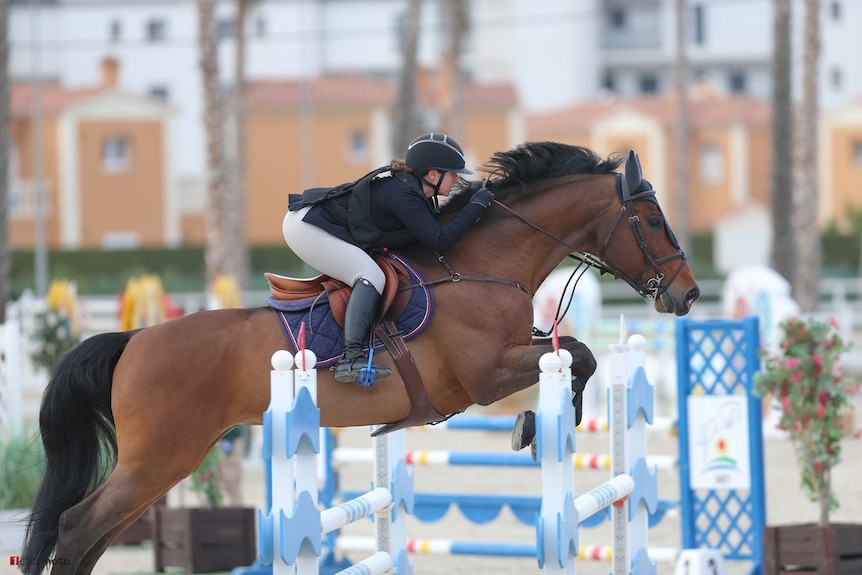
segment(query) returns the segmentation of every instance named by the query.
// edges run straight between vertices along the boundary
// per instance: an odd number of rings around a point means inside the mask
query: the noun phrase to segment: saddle
[[[414,359],[404,340],[404,334],[395,326],[395,321],[405,310],[410,300],[412,286],[409,273],[405,267],[397,258],[384,255],[375,255],[374,259],[386,276],[386,284],[381,299],[380,320],[373,331],[391,355],[403,382],[411,404],[411,411],[402,419],[383,426],[372,432],[373,437],[403,428],[439,422],[449,418],[436,410],[430,402]],[[338,325],[343,328],[347,302],[352,291],[352,287],[325,274],[310,279],[298,279],[267,272],[264,275],[269,285],[272,297],[278,300],[290,301],[327,295],[333,317]]]
[[[325,274],[305,279],[288,277],[265,271],[264,275],[269,285],[272,297],[278,300],[291,301],[320,296],[327,292],[333,316],[339,326],[343,328],[347,302],[352,292],[352,287]],[[396,259],[375,254],[374,259],[385,275],[386,283],[381,300],[380,315],[383,321],[397,319],[404,311],[410,299],[410,277],[404,266]]]

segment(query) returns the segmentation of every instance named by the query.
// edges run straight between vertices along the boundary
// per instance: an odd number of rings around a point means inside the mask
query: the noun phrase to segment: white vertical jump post
[[[408,473],[404,459],[405,446],[403,430],[374,438],[375,484],[372,490],[354,499],[322,511],[318,507],[318,455],[320,451],[320,413],[317,403],[316,357],[309,349],[298,352],[295,357],[284,349],[272,355],[271,402],[264,416],[264,458],[267,464],[267,511],[259,511],[258,545],[260,562],[265,566],[272,565],[273,575],[319,575],[322,535],[374,514],[378,552],[340,572],[345,575],[411,575],[412,567],[406,555],[406,516],[412,508],[412,475]]]
[[[21,309],[20,304],[10,302],[6,307],[6,323],[0,325],[0,439],[20,435],[22,428],[22,408],[23,374],[22,358],[26,351],[27,347],[22,340],[21,315]]]
[[[611,345],[609,404],[611,427],[611,472],[613,476],[627,474],[633,478],[635,489],[624,504],[614,506],[611,515],[613,542],[613,573],[617,575],[625,574],[650,575],[656,574],[656,564],[650,561],[648,550],[649,515],[658,509],[657,470],[655,466],[650,470],[646,463],[647,449],[647,427],[654,420],[654,387],[647,381],[644,369],[646,340],[642,335],[634,334],[625,341],[624,323],[621,318],[620,344]]]
[[[653,512],[657,505],[657,487],[655,470],[651,476],[646,467],[646,422],[652,419],[652,389],[646,381],[643,369],[644,355],[644,340],[642,336],[632,336],[627,344],[613,345],[610,414],[612,441],[612,476],[610,480],[575,498],[573,488],[573,455],[575,451],[575,417],[571,399],[571,354],[565,350],[544,354],[540,359],[539,404],[537,412],[538,451],[542,467],[542,496],[541,513],[537,520],[537,557],[539,566],[545,573],[573,575],[577,573],[576,560],[578,556],[578,524],[606,507],[613,505],[612,521],[613,541],[613,575],[655,575],[656,568],[647,555],[648,505]]]

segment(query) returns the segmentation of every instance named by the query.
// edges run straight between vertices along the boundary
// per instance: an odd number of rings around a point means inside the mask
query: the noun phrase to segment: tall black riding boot
[[[380,303],[382,297],[368,280],[360,279],[353,287],[352,293],[348,301],[345,317],[343,353],[335,369],[334,379],[339,382],[346,383],[356,381],[359,377],[361,369],[367,367],[367,357],[363,352],[363,347],[376,320]],[[375,371],[377,379],[390,376],[392,371],[386,366],[374,364],[370,367]]]

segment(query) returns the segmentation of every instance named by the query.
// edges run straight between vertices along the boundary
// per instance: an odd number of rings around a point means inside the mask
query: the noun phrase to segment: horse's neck
[[[607,213],[615,199],[612,176],[585,175],[538,182],[530,186],[519,200],[504,200],[515,215],[498,206],[493,207],[495,213],[473,232],[465,236],[464,247],[472,253],[482,253],[495,256],[484,258],[512,274],[535,290],[572,250],[598,254],[601,247],[597,232],[602,216]]]

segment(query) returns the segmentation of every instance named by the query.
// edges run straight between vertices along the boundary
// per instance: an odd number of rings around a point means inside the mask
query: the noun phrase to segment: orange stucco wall
[[[161,143],[163,138],[161,124],[155,121],[125,122],[90,121],[79,124],[78,139],[80,161],[79,186],[81,213],[81,241],[83,247],[100,247],[106,232],[131,232],[137,234],[142,246],[158,246],[163,244],[165,211],[164,166]],[[102,165],[102,147],[105,139],[112,136],[120,136],[128,139],[130,159],[127,169],[115,172],[105,170]]]

